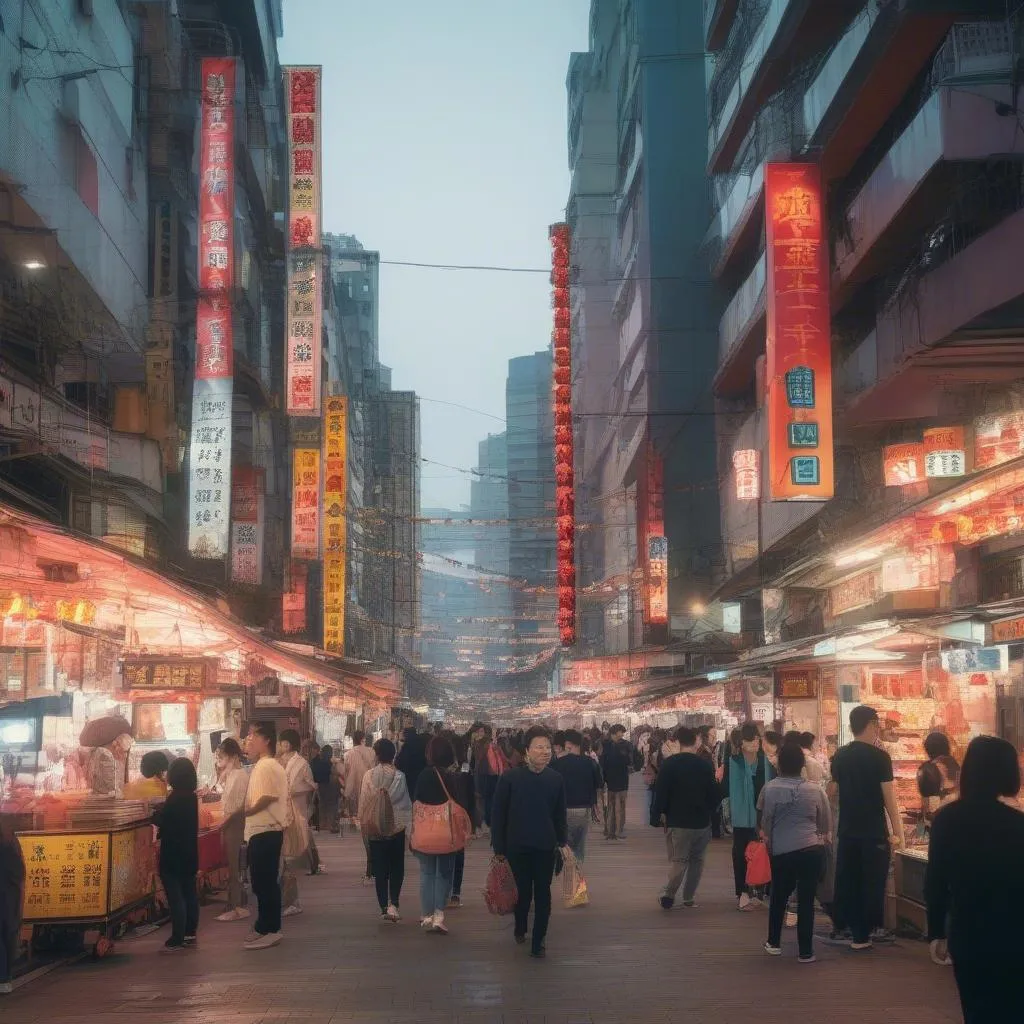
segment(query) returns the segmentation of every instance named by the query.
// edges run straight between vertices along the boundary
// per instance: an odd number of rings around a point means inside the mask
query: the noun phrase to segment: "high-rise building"
[[[478,462],[471,484],[470,514],[472,518],[488,524],[474,528],[474,562],[497,575],[507,576],[509,568],[509,527],[507,522],[509,509],[507,432],[497,434],[490,434],[478,444]]]
[[[596,653],[615,653],[667,638],[672,622],[686,630],[713,590],[721,565],[713,398],[718,300],[701,248],[709,212],[706,173],[702,4],[672,0],[592,0],[589,52],[572,55],[568,78],[570,190],[566,216],[572,232],[572,278],[577,456],[577,517],[584,526],[576,548],[580,586],[599,585],[608,598],[582,605],[579,645]],[[667,596],[665,592],[664,538],[668,538]]]

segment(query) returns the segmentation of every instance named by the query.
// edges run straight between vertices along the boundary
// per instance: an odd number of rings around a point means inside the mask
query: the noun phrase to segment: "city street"
[[[372,889],[361,887],[362,849],[358,836],[318,837],[329,874],[300,880],[306,913],[286,921],[283,945],[266,952],[245,952],[240,948],[246,924],[217,924],[215,905],[204,908],[198,950],[168,957],[159,953],[168,930],[120,942],[113,957],[60,969],[0,1002],[2,1024],[84,1024],[98,1020],[162,1024],[339,1024],[347,1021],[482,1024],[568,1024],[572,1022],[701,1020],[724,1024],[774,1024],[812,1017],[842,1024],[884,1019],[904,1024],[943,1024],[960,1020],[952,972],[931,965],[924,944],[909,941],[865,955],[819,945],[817,965],[798,966],[792,931],[784,938],[785,958],[769,959],[762,951],[766,914],[738,914],[731,896],[728,840],[714,843],[697,910],[663,912],[656,903],[665,868],[661,834],[640,824],[642,790],[634,786],[630,809],[631,827],[626,841],[610,843],[593,834],[588,866],[594,901],[589,908],[567,912],[556,905],[546,961],[536,962],[512,942],[512,919],[489,917],[480,894],[489,858],[481,842],[469,849],[464,908],[449,914],[450,936],[424,936],[418,928],[416,867],[411,857],[402,908],[406,919],[396,927],[378,922]]]

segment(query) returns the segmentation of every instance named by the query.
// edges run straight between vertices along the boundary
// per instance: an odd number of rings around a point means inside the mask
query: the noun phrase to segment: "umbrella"
[[[126,734],[131,735],[132,727],[125,718],[119,715],[111,715],[87,722],[81,733],[79,741],[81,746],[88,747],[100,747],[109,745],[121,735]]]

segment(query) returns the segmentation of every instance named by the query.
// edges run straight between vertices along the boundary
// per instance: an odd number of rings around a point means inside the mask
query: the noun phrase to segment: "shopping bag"
[[[302,856],[307,850],[309,843],[309,833],[307,821],[296,813],[294,805],[290,802],[289,814],[287,822],[283,831],[282,852],[285,860],[293,860]]]
[[[417,801],[413,805],[412,836],[409,844],[414,851],[425,854],[446,854],[465,849],[472,827],[468,814],[452,797],[440,772],[436,772],[448,799],[445,804],[433,805]]]
[[[565,857],[564,867],[562,872],[563,892],[563,903],[566,909],[572,909],[589,905],[589,894],[587,884],[578,860],[571,853]]]
[[[513,912],[519,897],[513,873],[507,861],[495,858],[492,862],[486,880],[484,894],[485,903],[490,913],[497,915],[503,915]]]
[[[767,885],[771,880],[771,870],[770,859],[766,844],[760,841],[752,841],[747,845],[745,853],[747,866],[746,871],[746,884],[751,887],[757,887]]]

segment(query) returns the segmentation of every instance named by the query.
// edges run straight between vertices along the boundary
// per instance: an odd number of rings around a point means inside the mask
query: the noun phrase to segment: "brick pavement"
[[[91,1024],[100,1018],[111,1024],[336,1024],[353,1021],[374,1024],[528,1024],[582,1024],[586,1022],[702,1020],[719,1024],[790,1024],[794,1018],[822,1017],[832,1024],[856,1024],[887,1019],[895,1024],[950,1024],[961,1021],[951,971],[930,965],[924,944],[908,942],[864,955],[818,946],[819,963],[807,967],[796,963],[793,933],[786,934],[784,959],[770,959],[763,954],[765,913],[739,914],[733,907],[728,841],[713,843],[696,910],[662,912],[656,901],[666,868],[661,834],[642,824],[644,791],[636,787],[630,801],[631,830],[627,841],[610,843],[592,834],[588,871],[594,902],[586,909],[554,912],[546,961],[535,961],[513,944],[511,919],[489,917],[479,895],[489,859],[480,843],[468,855],[464,909],[449,914],[450,936],[425,936],[418,928],[418,876],[411,856],[403,908],[406,918],[399,927],[380,923],[372,890],[361,886],[362,848],[358,836],[320,837],[328,875],[300,879],[306,913],[285,922],[286,938],[277,949],[250,953],[239,948],[247,925],[215,923],[216,905],[204,909],[199,949],[168,958],[158,953],[168,929],[120,941],[112,958],[64,967],[0,1000],[0,1024]]]

